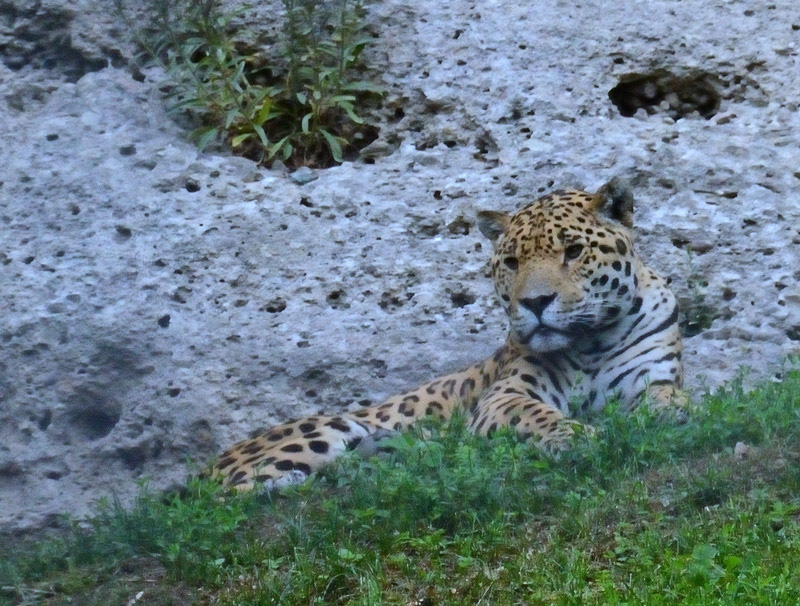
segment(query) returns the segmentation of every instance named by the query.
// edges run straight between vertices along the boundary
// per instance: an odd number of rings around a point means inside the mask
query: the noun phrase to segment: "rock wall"
[[[271,171],[223,152],[199,153],[166,110],[158,88],[165,75],[152,69],[137,81],[125,65],[131,51],[122,26],[101,0],[0,1],[0,143],[5,151],[0,180],[0,527],[12,533],[54,525],[60,512],[84,516],[98,497],[114,494],[127,503],[144,477],[157,489],[183,480],[189,459],[201,465],[226,445],[255,429],[299,415],[358,406],[483,357],[502,342],[505,327],[486,272],[490,247],[475,230],[474,214],[482,208],[513,209],[555,186],[581,186],[593,190],[616,174],[630,179],[636,189],[639,248],[652,265],[670,277],[687,315],[686,363],[689,386],[696,393],[732,378],[743,364],[756,379],[779,375],[783,356],[800,351],[800,183],[798,114],[800,13],[790,0],[767,5],[748,1],[552,2],[417,2],[386,0],[368,5],[368,18],[377,37],[367,59],[388,92],[378,119],[382,134],[361,160],[323,171]],[[274,2],[244,16],[253,25],[274,9]]]

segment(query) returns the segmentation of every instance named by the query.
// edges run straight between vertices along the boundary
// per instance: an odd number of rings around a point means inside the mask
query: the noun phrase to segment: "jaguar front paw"
[[[559,420],[554,427],[549,430],[546,434],[543,434],[538,444],[540,448],[551,454],[556,454],[571,449],[575,442],[583,438],[595,436],[597,431],[593,426],[571,419],[565,418]]]

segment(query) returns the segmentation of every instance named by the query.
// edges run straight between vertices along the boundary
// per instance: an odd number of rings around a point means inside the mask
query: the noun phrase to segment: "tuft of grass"
[[[664,423],[646,409],[623,415],[613,404],[593,419],[599,434],[582,437],[573,450],[555,460],[501,432],[489,440],[469,434],[461,417],[444,424],[432,423],[391,440],[391,455],[375,459],[344,458],[315,479],[279,494],[224,496],[215,484],[193,479],[184,495],[158,496],[145,491],[129,511],[109,503],[84,527],[75,526],[64,537],[34,545],[0,564],[0,585],[9,604],[43,590],[52,597],[48,603],[92,603],[91,595],[120,595],[127,599],[141,591],[151,604],[167,594],[173,604],[208,603],[243,606],[275,604],[473,604],[478,603],[671,605],[800,604],[800,451],[800,370],[788,369],[781,383],[766,383],[747,393],[739,380],[705,398],[683,426]],[[156,587],[126,572],[132,560],[162,569]],[[737,441],[750,446],[746,457],[733,453]]]
[[[357,77],[363,50],[374,39],[367,32],[360,0],[284,0],[279,37],[263,42],[254,32],[235,26],[238,14],[224,11],[219,0],[156,0],[145,10],[151,25],[142,31],[131,21],[120,0],[116,0],[118,12],[136,34],[145,57],[162,65],[174,81],[167,94],[173,103],[170,110],[187,114],[199,125],[191,134],[201,149],[220,139],[238,153],[268,165],[279,159],[292,169],[300,166],[327,167],[356,156],[358,151],[376,138],[378,129],[366,123],[356,108],[373,106],[383,93],[382,87]]]

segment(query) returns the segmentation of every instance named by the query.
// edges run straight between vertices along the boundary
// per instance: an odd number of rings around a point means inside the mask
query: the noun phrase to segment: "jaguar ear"
[[[510,222],[510,217],[506,213],[494,211],[479,211],[477,218],[477,225],[482,234],[495,245],[498,240],[505,232]]]
[[[591,210],[613,221],[620,223],[629,228],[633,228],[634,199],[629,182],[616,176],[597,191],[591,204]]]

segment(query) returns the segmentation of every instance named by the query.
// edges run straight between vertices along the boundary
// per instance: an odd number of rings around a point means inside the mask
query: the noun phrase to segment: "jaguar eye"
[[[519,266],[519,260],[515,257],[506,257],[504,260],[504,264],[513,271],[517,270]]]
[[[583,249],[583,244],[576,243],[567,246],[564,250],[564,255],[566,260],[573,260],[578,258],[581,254]]]

